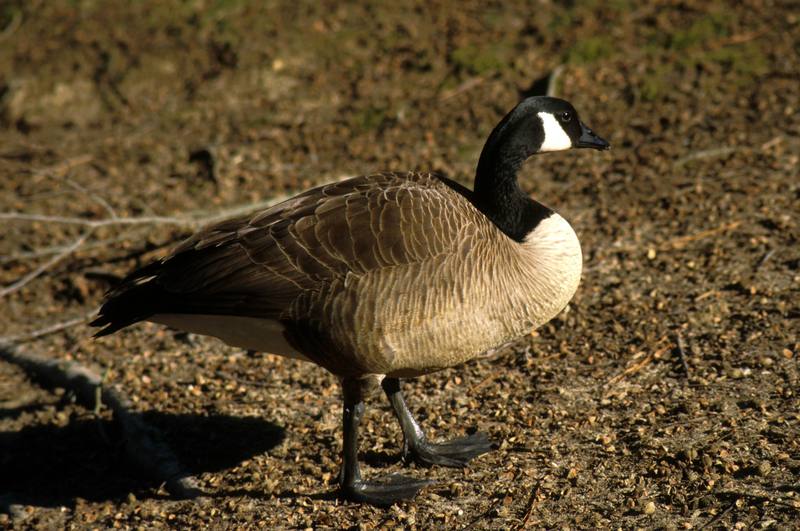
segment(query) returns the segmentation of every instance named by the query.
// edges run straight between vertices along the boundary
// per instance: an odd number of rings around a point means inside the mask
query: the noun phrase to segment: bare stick
[[[54,165],[33,171],[33,175],[45,175],[62,173],[74,167],[89,163],[93,160],[93,155],[85,154],[64,160]]]
[[[485,78],[481,76],[473,77],[468,79],[455,88],[443,91],[439,97],[440,101],[446,101],[464,92],[468,91],[484,82]]]
[[[14,253],[0,257],[0,264],[38,258],[58,254],[69,248],[69,245],[57,245],[44,247],[31,251],[25,251]],[[83,251],[100,247],[106,247],[112,244],[121,242],[131,238],[132,234],[136,229],[133,229],[129,232],[123,233],[113,238],[97,240],[85,243],[82,248]]]
[[[99,201],[112,217],[104,219],[90,219],[27,213],[23,212],[0,212],[0,220],[39,222],[43,223],[76,225],[86,227],[87,231],[70,245],[58,248],[58,254],[10,285],[0,289],[0,298],[16,292],[82,246],[96,228],[111,226],[138,226],[162,224],[193,228],[211,223],[271,206],[287,198],[285,194],[260,202],[236,206],[208,215],[203,211],[196,211],[186,216],[178,217],[156,216],[132,217],[118,217],[112,207],[101,198],[93,196],[94,200]],[[70,161],[65,161],[61,167],[69,168],[73,165],[87,162],[92,157],[81,157]],[[47,175],[55,169],[43,169],[39,173]],[[88,192],[81,185],[74,183],[79,191]]]
[[[53,359],[30,352],[22,346],[4,342],[0,347],[0,358],[21,368],[49,388],[61,387],[72,391],[83,406],[93,410],[99,406],[98,399],[112,410],[114,418],[120,425],[125,438],[125,448],[129,459],[141,467],[155,479],[164,482],[166,488],[174,497],[183,499],[196,497],[202,494],[194,479],[184,468],[162,438],[160,433],[142,420],[141,416],[131,411],[131,403],[127,396],[115,386],[104,386],[102,377],[77,362]]]
[[[725,517],[729,512],[733,510],[735,506],[735,502],[729,505],[726,509],[717,515],[712,519],[702,526],[700,529],[704,529],[712,527]]]
[[[686,243],[711,236],[721,232],[725,232],[736,228],[742,223],[741,219],[718,226],[714,228],[683,236],[671,239],[663,243],[659,247],[660,250],[676,249],[681,249]]]
[[[677,332],[676,337],[679,356],[681,362],[684,370],[684,376],[688,378],[689,372],[689,367],[686,358],[686,352],[685,348],[684,341],[680,332]]]
[[[756,265],[754,269],[757,271],[774,255],[775,251],[775,249],[770,249],[770,250],[766,252]]]
[[[720,147],[697,151],[689,154],[674,161],[673,167],[678,168],[690,162],[707,158],[713,158],[726,156],[740,150],[744,150],[749,148],[733,147],[725,146],[727,147]]]
[[[540,490],[541,478],[536,486],[532,489],[531,494],[528,501],[526,505],[525,511],[521,523],[514,529],[519,530],[525,529],[531,516],[537,500]]]
[[[92,231],[87,231],[61,252],[25,275],[22,278],[0,290],[0,298],[4,297],[19,290],[36,278],[48,270],[56,264],[77,250],[86,240]]]
[[[15,344],[22,343],[61,331],[84,323],[97,314],[98,309],[96,308],[82,316],[52,324],[42,328],[26,333],[13,336],[0,337],[0,345],[7,344]]]
[[[650,363],[654,359],[658,359],[662,354],[668,350],[668,347],[663,347],[649,354],[640,362],[628,367],[621,373],[611,378],[605,385],[609,386],[621,380],[625,377],[629,375],[637,372]]]
[[[203,209],[190,212],[180,217],[160,216],[126,217],[115,217],[103,219],[88,219],[76,217],[55,216],[14,211],[6,212],[0,212],[0,220],[37,222],[84,226],[92,229],[102,227],[122,225],[174,225],[192,228],[270,207],[289,198],[293,194],[282,194],[259,202],[238,205],[214,212]],[[91,158],[81,157],[72,162],[67,160],[64,164],[71,163],[72,165],[87,162]],[[330,182],[338,182],[349,177],[344,176]],[[40,172],[55,171],[48,169]]]
[[[88,189],[79,183],[65,176],[64,181],[71,187],[90,198],[103,208],[113,220],[118,217],[116,212],[112,206],[102,197],[89,191]]]
[[[73,217],[65,217],[26,213],[25,212],[0,212],[0,219],[12,221],[25,221],[84,226],[90,228],[94,228],[117,225],[142,225],[164,224],[192,226],[198,222],[189,218],[185,218],[158,216],[154,216],[127,218],[123,217],[95,220]]]
[[[558,83],[563,72],[566,66],[562,64],[555,67],[548,77],[548,82],[546,91],[546,95],[552,97],[557,97],[559,87]]]
[[[182,217],[158,216],[128,217],[121,217],[101,219],[89,219],[74,217],[55,216],[12,211],[8,212],[0,212],[0,220],[37,222],[84,226],[92,229],[101,227],[129,225],[173,225],[187,227],[194,227],[246,213],[262,208],[266,208],[286,199],[287,195],[281,195],[265,201],[236,206],[205,216],[208,212],[204,210],[196,211]]]

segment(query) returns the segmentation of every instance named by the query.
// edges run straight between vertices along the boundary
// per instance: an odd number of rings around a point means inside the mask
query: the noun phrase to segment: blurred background
[[[329,526],[476,528],[788,526],[800,517],[800,403],[797,398],[800,315],[800,98],[800,9],[795,1],[338,2],[7,0],[0,2],[0,274],[0,334],[46,355],[88,364],[122,387],[213,497],[208,505],[170,501],[153,481],[139,476],[119,454],[119,440],[95,428],[110,419],[73,404],[63,392],[38,388],[14,365],[0,361],[0,469],[0,499],[25,509],[13,518],[38,526],[239,525],[267,528]],[[568,311],[548,325],[479,361],[408,383],[409,401],[436,435],[475,425],[504,443],[468,470],[421,470],[438,481],[415,502],[389,511],[341,504],[330,494],[338,467],[340,410],[336,381],[320,369],[262,354],[249,356],[211,341],[144,324],[97,343],[82,323],[110,286],[131,268],[159,256],[203,221],[333,180],[380,170],[436,170],[470,186],[483,141],[499,119],[523,97],[548,92],[573,102],[583,121],[613,145],[612,151],[543,154],[524,166],[521,185],[572,223],[584,247],[584,281]],[[371,467],[395,469],[398,437],[385,404],[375,401],[362,448]]]

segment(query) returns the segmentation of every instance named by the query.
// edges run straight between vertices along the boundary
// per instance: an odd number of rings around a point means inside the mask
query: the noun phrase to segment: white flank
[[[285,327],[279,322],[274,320],[249,317],[218,315],[162,314],[157,314],[147,320],[163,324],[183,331],[216,337],[231,346],[279,355],[286,357],[308,361],[308,359],[291,346],[286,340],[283,334]]]
[[[538,116],[542,122],[544,137],[541,147],[539,148],[539,152],[557,151],[570,149],[572,146],[572,142],[570,138],[556,119],[555,116],[547,112],[539,112]]]

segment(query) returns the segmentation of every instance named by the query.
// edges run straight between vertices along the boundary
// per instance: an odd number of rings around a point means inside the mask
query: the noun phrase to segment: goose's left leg
[[[403,455],[405,459],[412,459],[419,464],[430,465],[439,465],[453,467],[462,467],[475,457],[488,452],[492,449],[492,443],[486,434],[480,432],[441,443],[430,443],[421,428],[410,412],[401,393],[399,379],[386,377],[381,384],[388,398],[401,425],[404,438],[404,444]]]

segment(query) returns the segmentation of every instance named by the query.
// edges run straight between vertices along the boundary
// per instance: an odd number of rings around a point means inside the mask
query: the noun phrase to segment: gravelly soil
[[[408,473],[437,480],[416,501],[384,510],[340,502],[334,494],[340,447],[340,394],[335,379],[317,367],[264,354],[252,354],[146,323],[97,342],[86,326],[74,326],[27,343],[41,354],[84,362],[124,389],[147,421],[161,430],[178,457],[197,477],[208,498],[178,502],[124,459],[123,444],[109,415],[80,408],[61,390],[42,390],[16,367],[0,361],[0,502],[22,506],[14,518],[0,513],[0,525],[15,528],[146,528],[198,526],[257,528],[648,528],[793,528],[800,519],[800,403],[798,391],[800,344],[800,110],[798,96],[800,14],[792,2],[583,2],[562,6],[546,2],[360,4],[221,1],[123,3],[7,0],[0,7],[0,210],[92,219],[210,213],[299,191],[311,185],[375,170],[433,169],[469,185],[483,140],[502,114],[558,70],[556,88],[615,149],[606,153],[551,153],[528,163],[522,177],[523,187],[571,221],[582,242],[586,262],[582,284],[567,312],[543,328],[472,363],[405,383],[409,401],[435,439],[477,428],[489,432],[499,447],[464,470],[414,468]],[[37,278],[3,297],[0,336],[19,336],[91,311],[115,277],[161,254],[189,229],[165,223],[87,227],[40,221],[5,221],[0,242],[0,284],[10,286],[86,233],[84,243]],[[375,399],[369,408],[362,451],[368,474],[399,471],[399,432],[384,401]]]

